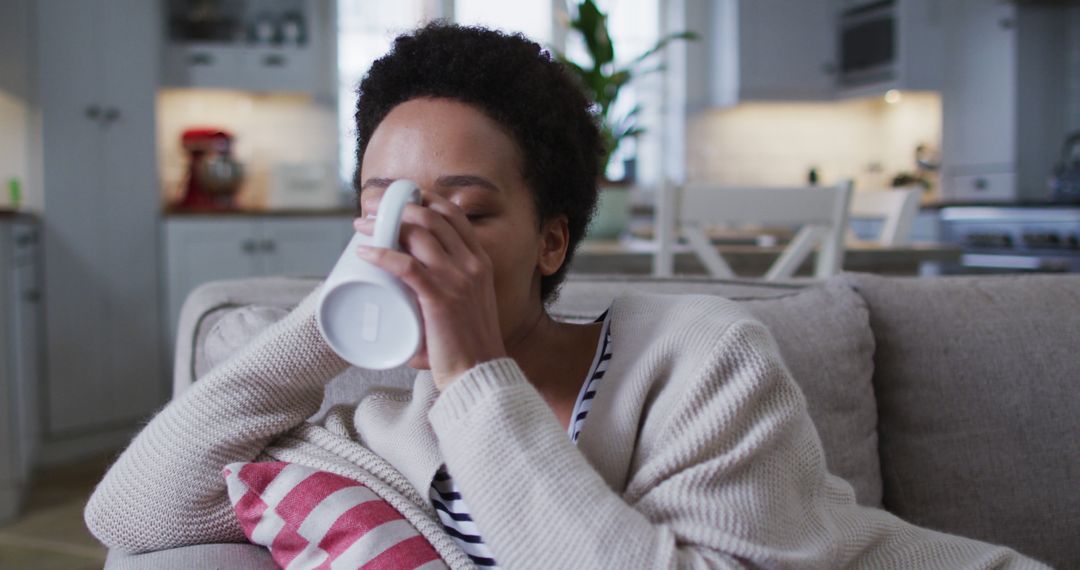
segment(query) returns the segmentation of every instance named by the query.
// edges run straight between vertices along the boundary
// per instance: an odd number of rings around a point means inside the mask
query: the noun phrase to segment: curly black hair
[[[360,192],[359,169],[366,147],[378,125],[399,104],[420,97],[448,98],[472,105],[507,129],[518,144],[524,160],[523,177],[533,196],[540,224],[561,214],[568,216],[569,243],[566,260],[557,272],[541,279],[541,300],[546,303],[553,299],[596,207],[599,164],[603,144],[591,103],[575,79],[546,51],[520,34],[508,35],[494,30],[435,22],[396,38],[389,53],[375,61],[359,86],[355,118],[357,130],[357,168],[353,185]]]

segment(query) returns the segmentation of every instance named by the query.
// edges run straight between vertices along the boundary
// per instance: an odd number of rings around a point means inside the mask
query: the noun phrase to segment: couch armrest
[[[290,310],[322,280],[312,279],[279,277],[213,281],[199,286],[186,298],[179,315],[174,361],[173,398],[185,390],[196,380],[196,349],[211,323],[206,322],[208,317],[218,310],[251,305],[274,307]]]

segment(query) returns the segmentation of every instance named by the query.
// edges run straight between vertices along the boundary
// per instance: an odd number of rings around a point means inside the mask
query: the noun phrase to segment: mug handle
[[[409,203],[420,204],[421,200],[420,191],[417,185],[409,180],[401,179],[394,182],[388,187],[379,203],[379,212],[376,218],[372,239],[372,246],[400,250],[399,237],[401,218],[405,205]]]

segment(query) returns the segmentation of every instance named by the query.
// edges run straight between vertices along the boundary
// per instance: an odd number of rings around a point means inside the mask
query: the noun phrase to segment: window
[[[553,40],[553,9],[555,0],[519,0],[515,1],[499,0],[454,0],[454,20],[460,24],[471,25],[479,25],[507,32],[519,32],[542,45],[550,45]]]
[[[580,40],[566,35],[568,2],[560,0],[400,0],[393,2],[375,0],[338,0],[338,94],[341,179],[350,184],[356,164],[354,111],[358,83],[373,61],[387,51],[394,37],[431,19],[450,16],[437,10],[451,12],[457,23],[481,25],[509,32],[520,32],[542,45],[563,49],[572,60],[585,61],[587,57]],[[615,112],[624,114],[640,102],[645,110],[638,121],[647,131],[638,141],[622,145],[617,151],[609,175],[615,178],[623,177],[623,159],[636,157],[637,177],[640,182],[651,183],[660,179],[662,81],[661,74],[653,74],[638,79],[620,93]],[[609,14],[609,30],[617,47],[616,56],[618,64],[625,64],[654,44],[659,35],[658,20],[660,0],[596,0],[603,11]]]
[[[639,103],[643,108],[638,124],[645,129],[645,133],[636,140],[625,141],[615,150],[607,175],[612,179],[624,178],[624,161],[633,158],[636,181],[650,184],[660,179],[661,139],[660,135],[663,89],[662,74],[652,73],[636,79],[622,89],[612,111],[614,117],[625,115]],[[615,50],[616,66],[624,66],[653,46],[659,37],[659,0],[595,0],[600,9],[608,15],[608,28]],[[577,36],[570,36],[566,44],[566,54],[572,61],[589,62],[583,43]],[[645,64],[641,69],[652,69],[662,58],[657,57]]]
[[[351,184],[356,165],[356,132],[354,120],[357,88],[361,79],[373,62],[387,52],[394,38],[398,35],[423,23],[426,15],[423,10],[425,2],[421,0],[398,0],[391,2],[376,0],[337,0],[338,56],[338,105],[340,177],[347,187]]]

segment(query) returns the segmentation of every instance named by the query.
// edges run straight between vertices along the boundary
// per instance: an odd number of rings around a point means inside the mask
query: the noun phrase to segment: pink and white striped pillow
[[[388,569],[421,568],[428,570],[447,568],[433,547],[396,509],[362,484],[339,475],[285,462],[231,463],[224,470],[229,497],[241,526],[251,542],[268,548],[273,558],[283,569]]]

